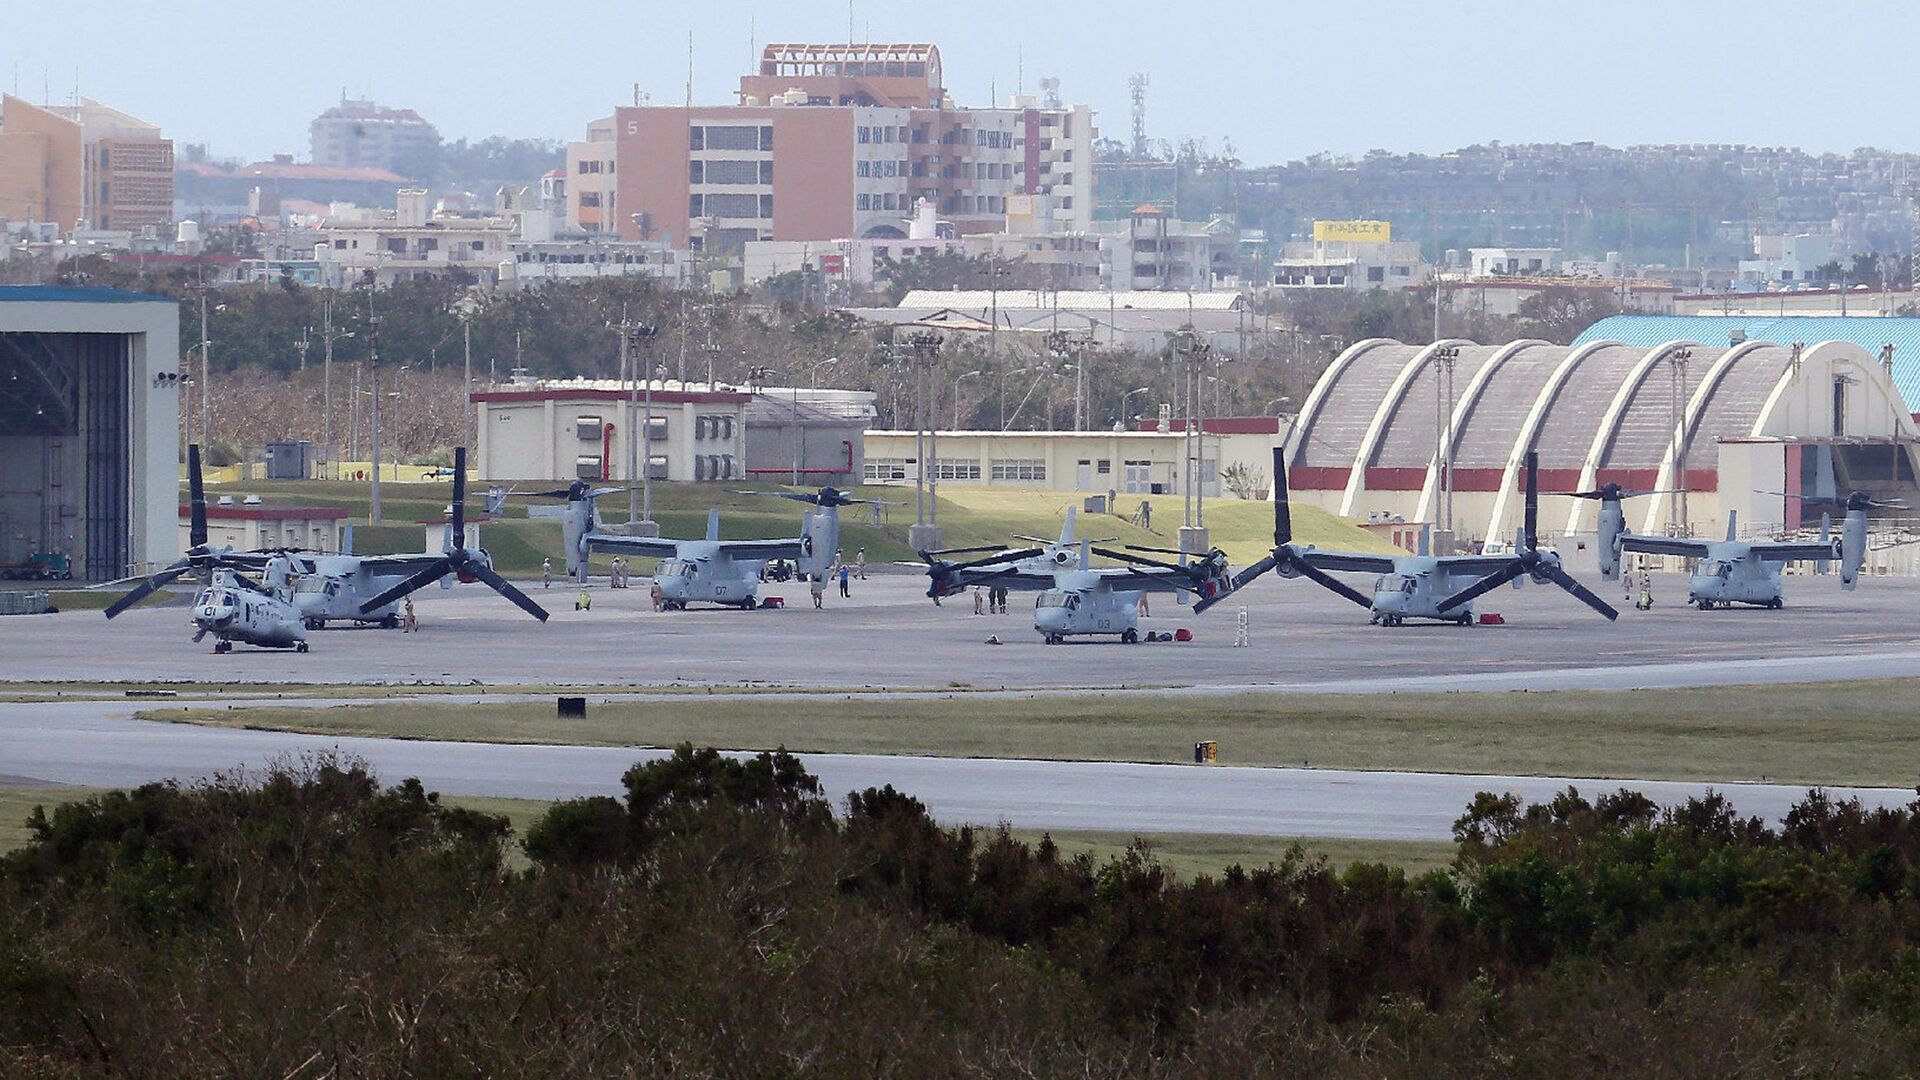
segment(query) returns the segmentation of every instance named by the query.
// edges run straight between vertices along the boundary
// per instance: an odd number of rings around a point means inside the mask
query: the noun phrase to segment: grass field
[[[1089,852],[1099,863],[1122,853],[1135,838],[1146,843],[1161,862],[1182,877],[1218,873],[1232,864],[1255,867],[1281,861],[1291,845],[1298,843],[1307,854],[1322,856],[1339,868],[1357,861],[1380,862],[1401,867],[1411,875],[1450,865],[1455,851],[1451,843],[1233,836],[1169,833],[1134,835],[1108,832],[1053,832],[1052,838],[1067,853]],[[35,806],[51,806],[96,795],[98,789],[71,787],[0,787],[0,855],[24,845],[29,837],[23,823]],[[446,796],[445,803],[508,818],[517,841],[550,804],[540,800]],[[1020,839],[1037,844],[1043,832],[1027,830],[1011,830]],[[524,865],[523,855],[515,860]]]
[[[1070,492],[951,487],[942,489],[937,506],[943,545],[955,547],[1008,542],[1014,533],[1057,537],[1067,506],[1079,503],[1080,495]],[[789,536],[797,532],[802,506],[707,484],[662,484],[654,488],[654,516],[665,536],[688,538],[704,536],[708,507],[720,507],[723,539]],[[355,548],[364,554],[419,551],[425,538],[420,522],[440,519],[449,496],[448,484],[385,484],[382,489],[384,527],[356,526]],[[842,547],[848,558],[864,547],[870,562],[914,560],[905,538],[912,521],[912,489],[860,488],[859,495],[891,502],[881,526],[873,527],[863,506],[842,510]],[[536,571],[542,557],[558,556],[561,546],[558,523],[525,519],[526,500],[517,500],[502,520],[482,524],[482,542],[505,574],[525,576]],[[1244,565],[1264,555],[1271,546],[1272,504],[1223,499],[1208,501],[1206,513],[1212,541],[1226,551],[1233,565]],[[270,503],[341,507],[365,523],[369,498],[364,483],[308,482],[261,482],[209,487],[209,494],[257,494]],[[1112,515],[1086,516],[1079,531],[1084,537],[1117,537],[1116,542],[1172,547],[1179,521],[1179,498],[1153,498],[1156,530],[1150,533]],[[1392,550],[1360,528],[1314,507],[1293,506],[1296,540],[1329,548],[1383,552]],[[625,521],[626,499],[616,494],[601,501],[602,514],[611,521]]]
[[[586,719],[559,719],[550,701],[453,704],[400,700],[326,708],[158,709],[142,714],[154,719],[335,734],[474,741],[665,747],[684,741],[730,748],[1080,760],[1182,762],[1197,739],[1217,739],[1223,764],[1486,773],[1911,787],[1920,777],[1920,679],[1671,690],[1332,695],[1255,692],[1197,697],[1148,693],[1015,696],[964,694],[907,700],[820,695],[804,700],[743,696],[595,703]]]

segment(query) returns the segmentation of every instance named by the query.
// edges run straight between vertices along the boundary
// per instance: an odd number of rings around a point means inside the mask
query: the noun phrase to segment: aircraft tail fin
[[[720,539],[719,531],[720,513],[719,508],[711,508],[709,512],[705,538],[710,541],[716,541]]]
[[[1070,505],[1066,508],[1064,521],[1059,537],[1059,546],[1064,547],[1071,547],[1075,543],[1077,506]]]
[[[1728,521],[1726,535],[1725,539],[1730,542],[1737,540],[1737,510],[1729,510],[1728,515]]]
[[[1427,556],[1431,554],[1432,524],[1422,524],[1419,536],[1417,554],[1421,556]]]

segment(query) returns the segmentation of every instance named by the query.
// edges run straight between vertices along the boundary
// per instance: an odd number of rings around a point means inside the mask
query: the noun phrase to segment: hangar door
[[[34,553],[60,553],[72,557],[74,574],[101,581],[125,575],[130,564],[130,335],[112,334],[0,332],[0,565],[23,562]]]

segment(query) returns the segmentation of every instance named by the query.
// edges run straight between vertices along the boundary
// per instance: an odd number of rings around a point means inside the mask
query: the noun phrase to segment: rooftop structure
[[[369,166],[388,170],[418,179],[442,140],[434,126],[413,110],[380,106],[369,100],[352,100],[343,96],[340,104],[322,113],[310,123],[311,157],[315,165],[356,167]]]

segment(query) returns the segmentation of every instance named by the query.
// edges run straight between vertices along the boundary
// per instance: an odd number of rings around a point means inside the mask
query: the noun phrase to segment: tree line
[[[912,796],[886,787],[850,793],[839,805],[784,751],[739,758],[685,746],[625,773],[623,795],[557,803],[516,839],[503,818],[447,806],[413,779],[387,788],[355,761],[319,756],[192,785],[156,784],[34,812],[28,845],[0,860],[0,1074],[11,1076],[650,1075],[711,1076],[1640,1076],[1902,1074],[1920,1048],[1920,804],[1875,811],[1811,791],[1776,830],[1709,795],[1662,811],[1631,790],[1588,799],[1569,789],[1543,805],[1482,793],[1457,821],[1454,867],[1414,877],[1377,863],[1338,868],[1294,850],[1278,863],[1178,881],[1141,845],[1103,863],[994,830],[940,826]]]

